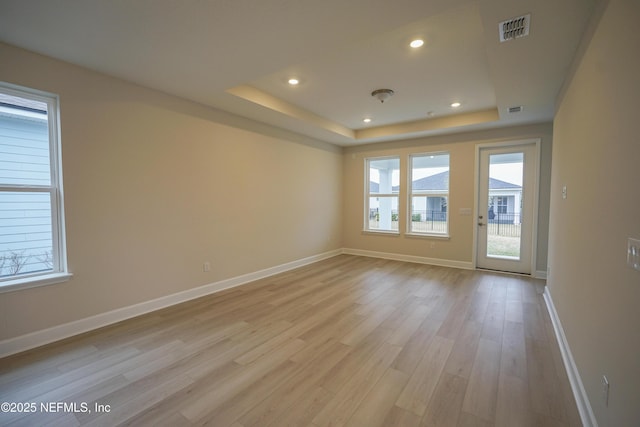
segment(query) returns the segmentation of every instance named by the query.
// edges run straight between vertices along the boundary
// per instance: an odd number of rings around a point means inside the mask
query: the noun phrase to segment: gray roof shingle
[[[449,176],[449,171],[447,171],[436,174],[413,181],[413,190],[442,191],[448,190]],[[520,189],[522,186],[493,178],[489,178],[489,189]],[[379,184],[372,181],[370,183],[370,191],[374,193],[378,192]],[[394,186],[393,189],[394,193],[398,191],[398,186]]]

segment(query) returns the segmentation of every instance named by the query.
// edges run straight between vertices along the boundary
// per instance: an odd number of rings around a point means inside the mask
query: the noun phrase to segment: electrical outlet
[[[605,407],[608,407],[609,391],[609,383],[607,378],[604,374],[602,377],[602,397]]]
[[[210,262],[204,262],[203,265],[203,271],[205,272],[209,272],[211,268],[211,266]]]
[[[640,270],[640,240],[635,239],[631,238],[628,238],[627,258],[627,262],[628,266],[636,270]]]

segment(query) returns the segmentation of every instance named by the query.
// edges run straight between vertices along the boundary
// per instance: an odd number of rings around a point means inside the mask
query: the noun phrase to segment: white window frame
[[[59,97],[54,94],[7,83],[0,81],[0,93],[46,103],[49,140],[50,185],[26,185],[0,184],[0,192],[46,192],[50,193],[52,230],[52,270],[41,272],[21,274],[16,276],[0,278],[0,293],[63,282],[68,280],[71,276],[68,270],[66,250],[62,172],[62,164],[60,142]]]
[[[375,233],[399,235],[399,226],[398,230],[388,229],[375,229],[369,228],[370,202],[370,197],[383,198],[396,198],[397,202],[398,210],[400,210],[400,188],[398,193],[374,193],[372,196],[370,189],[370,161],[397,159],[399,166],[398,170],[401,174],[401,161],[400,156],[383,156],[378,157],[365,158],[365,195],[363,225],[364,223],[363,230],[368,233]],[[400,212],[398,212],[398,221],[400,218]]]
[[[438,152],[414,153],[409,155],[407,166],[408,171],[407,196],[407,235],[412,236],[434,237],[445,238],[449,238],[449,226],[450,200],[449,195],[450,193],[449,182],[447,191],[413,191],[413,159],[416,157],[422,157],[444,155],[449,155],[448,171],[451,171],[451,156],[449,152],[445,151]],[[413,196],[438,197],[443,197],[446,199],[447,207],[445,214],[446,228],[444,232],[429,231],[425,232],[417,231],[412,229],[413,225],[412,217],[413,213]]]
[[[509,205],[508,200],[508,196],[495,196],[496,198],[494,211],[497,213],[503,214],[507,214],[509,210],[508,207]],[[503,208],[504,212],[501,212],[501,208]],[[502,200],[505,203],[501,203]]]

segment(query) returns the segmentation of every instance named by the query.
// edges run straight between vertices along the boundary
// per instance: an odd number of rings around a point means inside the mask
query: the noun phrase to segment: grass
[[[509,225],[499,224],[501,234],[506,232],[510,232],[518,235],[514,237],[495,234],[498,232],[498,224],[493,223],[488,225],[488,234],[487,251],[488,255],[514,257],[519,257],[520,253],[520,225]],[[412,231],[417,232],[443,232],[446,228],[446,223],[441,221],[435,221],[417,222],[412,222]],[[370,229],[377,229],[378,222],[374,220],[370,220],[369,225]],[[391,226],[393,231],[398,231],[398,221],[392,221]]]
[[[520,253],[520,237],[513,237],[492,235],[488,235],[487,242],[487,254],[489,255],[519,257]]]

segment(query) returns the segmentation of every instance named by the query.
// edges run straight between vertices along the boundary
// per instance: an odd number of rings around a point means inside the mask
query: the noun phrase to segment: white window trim
[[[31,275],[26,274],[19,277],[21,278],[5,281],[0,286],[0,294],[10,292],[26,289],[50,285],[65,282],[69,280],[73,277],[73,274],[66,272],[62,273],[55,273]]]
[[[50,165],[51,182],[49,186],[9,185],[2,185],[0,189],[10,191],[26,191],[41,192],[46,191],[50,192],[51,208],[53,261],[52,270],[46,272],[20,275],[9,278],[0,279],[0,293],[13,291],[68,281],[72,276],[68,270],[66,251],[63,186],[62,177],[62,162],[60,145],[61,137],[60,131],[59,100],[58,95],[34,89],[19,86],[4,82],[0,82],[0,89],[3,93],[13,96],[36,100],[47,104],[47,119],[49,135]]]
[[[449,228],[450,224],[449,219],[450,208],[449,203],[450,186],[446,192],[442,191],[413,191],[413,157],[419,157],[445,155],[449,155],[449,163],[448,167],[450,172],[451,156],[449,151],[439,151],[437,152],[413,153],[408,156],[407,170],[407,216],[406,236],[413,237],[439,238],[446,239],[450,239]],[[441,197],[445,197],[447,201],[446,220],[446,231],[442,233],[436,232],[421,232],[412,230],[412,204],[414,196]]]
[[[432,240],[450,240],[450,237],[451,238],[449,234],[432,234],[413,232],[407,232],[404,236],[411,238],[425,239]]]
[[[400,156],[382,156],[378,157],[368,157],[364,159],[364,169],[365,179],[364,197],[365,201],[364,205],[363,226],[363,233],[368,234],[389,235],[396,236],[400,235],[400,226],[397,230],[379,229],[372,229],[368,227],[369,223],[370,205],[370,199],[371,195],[370,188],[370,168],[369,163],[373,160],[397,159],[400,165]],[[400,189],[397,193],[381,193],[375,194],[375,197],[395,197],[398,201],[398,207],[400,211]],[[400,216],[400,212],[398,212],[398,217]]]

